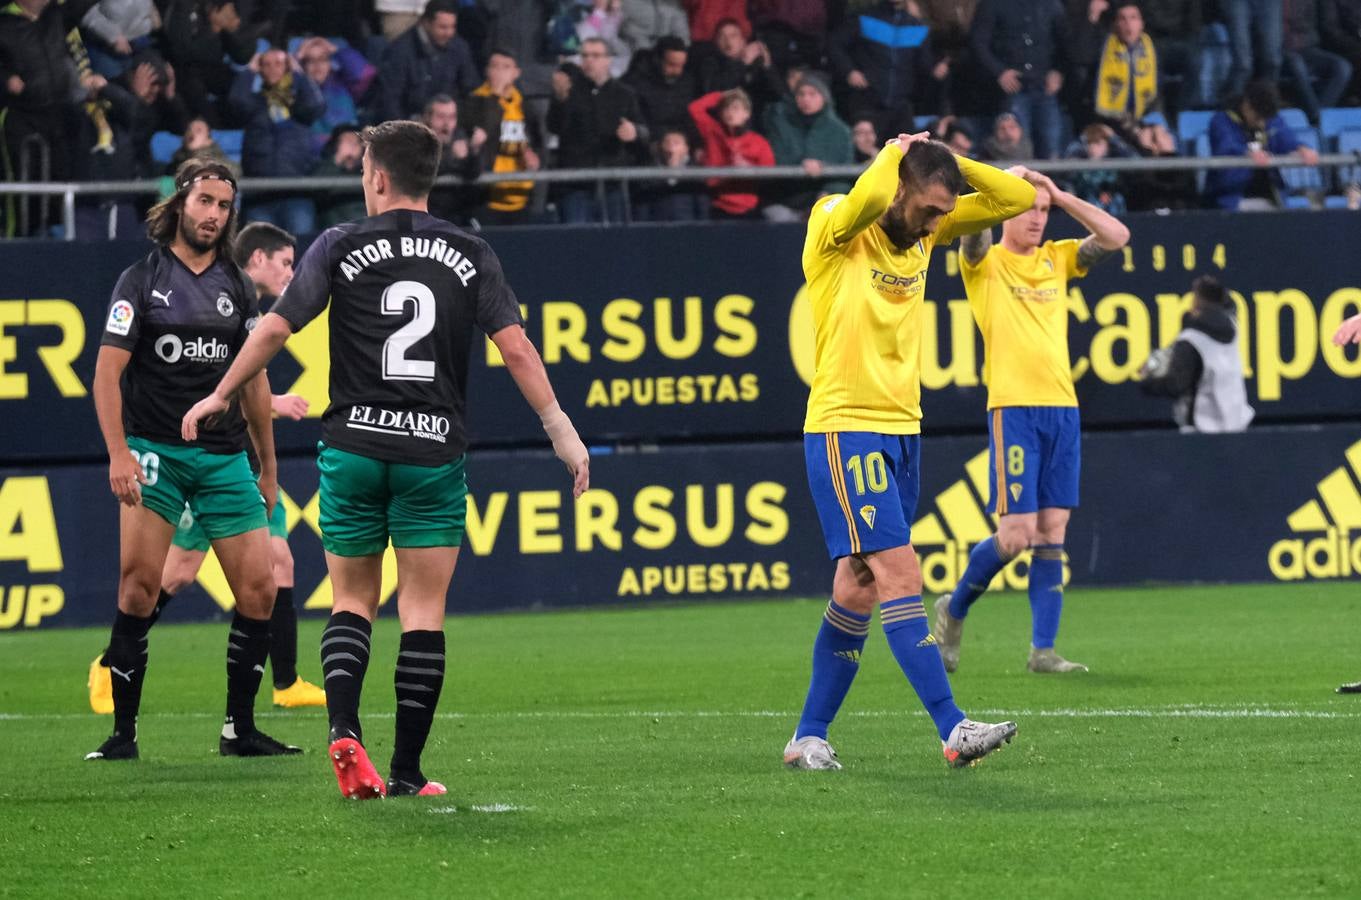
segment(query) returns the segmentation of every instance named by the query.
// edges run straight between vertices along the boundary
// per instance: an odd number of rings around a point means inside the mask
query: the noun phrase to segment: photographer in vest
[[[1248,403],[1240,352],[1235,305],[1227,290],[1213,276],[1201,276],[1192,283],[1193,305],[1183,322],[1182,330],[1170,346],[1156,350],[1142,366],[1137,378],[1144,393],[1174,398],[1173,417],[1183,432],[1221,433],[1245,431],[1255,412]]]

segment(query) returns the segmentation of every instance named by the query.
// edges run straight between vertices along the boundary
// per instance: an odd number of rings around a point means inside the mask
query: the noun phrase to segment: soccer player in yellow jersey
[[[962,279],[985,346],[984,380],[988,387],[991,510],[1000,518],[996,536],[975,546],[958,587],[936,601],[934,634],[948,671],[957,669],[964,616],[999,571],[1027,547],[1032,550],[1028,589],[1032,615],[1032,637],[1028,670],[1043,673],[1086,671],[1086,666],[1063,659],[1054,649],[1062,605],[1063,544],[1071,510],[1077,506],[1080,459],[1079,417],[1068,352],[1068,282],[1127,244],[1129,229],[1107,212],[1060,189],[1047,176],[1018,167],[1011,169],[1038,189],[1033,207],[1003,224],[1001,244],[993,246],[989,229],[961,241]],[[1067,212],[1091,233],[1081,240],[1042,241],[1051,206]]]
[[[1012,738],[1015,723],[986,724],[969,720],[957,706],[921,600],[921,572],[909,533],[920,488],[920,349],[925,278],[931,248],[991,226],[1032,206],[1035,188],[1014,175],[957,157],[925,134],[901,135],[888,142],[848,194],[821,198],[812,211],[802,258],[816,330],[815,370],[804,429],[808,480],[830,555],[836,562],[833,592],[814,644],[811,684],[797,730],[783,752],[786,765],[808,769],[840,769],[826,733],[857,672],[873,609],[877,603],[889,647],[933,720],[949,764],[964,767]],[[959,197],[969,184],[978,192]]]

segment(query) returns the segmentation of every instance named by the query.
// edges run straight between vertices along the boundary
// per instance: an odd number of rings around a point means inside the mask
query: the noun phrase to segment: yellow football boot
[[[273,704],[278,707],[291,708],[315,706],[325,707],[326,703],[325,690],[298,677],[291,685],[284,689],[274,688],[273,693]]]
[[[90,705],[93,711],[98,714],[112,714],[114,710],[112,691],[111,673],[109,667],[101,664],[103,653],[94,658],[90,666],[87,684],[88,688]]]

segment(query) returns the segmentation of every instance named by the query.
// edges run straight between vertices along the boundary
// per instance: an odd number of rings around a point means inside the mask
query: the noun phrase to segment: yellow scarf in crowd
[[[525,171],[524,152],[528,145],[528,137],[521,93],[513,86],[507,94],[498,97],[502,112],[501,131],[500,135],[489,135],[487,139],[498,141],[498,150],[491,170],[496,173]],[[490,186],[488,205],[493,210],[505,212],[518,212],[526,207],[533,186],[533,182],[501,182]],[[489,83],[484,83],[472,93],[476,96],[491,97],[493,93]]]
[[[1157,98],[1157,59],[1153,42],[1147,34],[1142,35],[1132,49],[1128,47],[1113,33],[1106,39],[1098,71],[1095,110],[1100,117],[1110,119],[1123,119],[1130,115],[1140,120]]]

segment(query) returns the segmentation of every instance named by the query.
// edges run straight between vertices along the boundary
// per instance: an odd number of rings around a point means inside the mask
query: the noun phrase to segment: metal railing
[[[438,188],[514,182],[591,184],[603,196],[606,184],[619,183],[627,196],[629,184],[681,181],[704,181],[715,178],[736,179],[746,181],[854,179],[864,170],[864,164],[824,166],[819,176],[810,176],[801,166],[664,168],[655,166],[559,170],[483,174],[474,180],[445,175],[436,180]],[[75,240],[76,197],[159,196],[162,192],[162,178],[144,180],[40,183],[32,182],[0,182],[0,196],[61,196],[64,240]],[[1182,157],[1036,160],[1016,162],[1046,174],[1084,171],[1127,172],[1201,171],[1257,167],[1243,157]],[[339,191],[358,194],[362,191],[359,176],[242,178],[238,186],[240,199],[256,192],[265,194],[296,193],[316,194]],[[1361,168],[1361,152],[1318,154],[1318,168]],[[1298,155],[1273,156],[1265,167],[1296,168],[1309,166]]]

